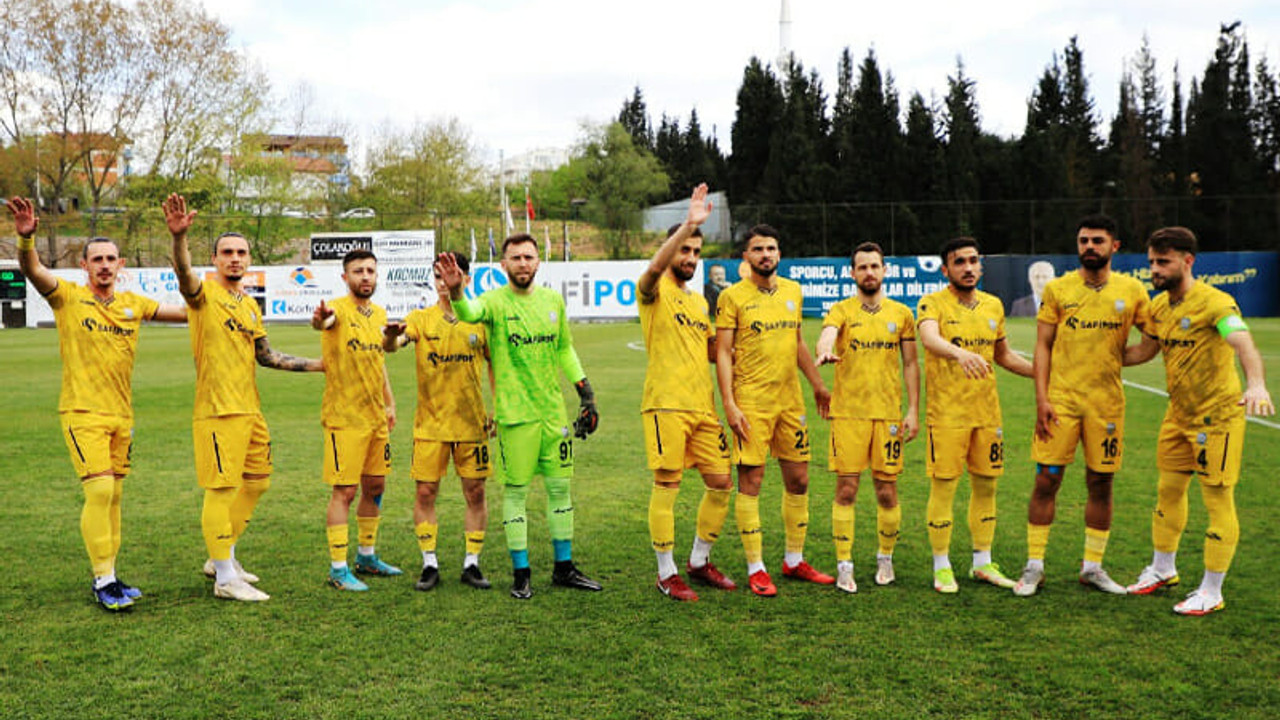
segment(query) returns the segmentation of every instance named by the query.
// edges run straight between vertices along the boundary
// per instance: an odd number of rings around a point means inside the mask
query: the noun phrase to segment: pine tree
[[[742,83],[737,93],[737,108],[731,132],[732,154],[728,161],[729,191],[732,201],[740,206],[761,201],[761,185],[769,158],[772,135],[781,117],[784,106],[782,87],[774,73],[753,56],[745,69]]]
[[[654,152],[654,140],[646,105],[641,88],[637,85],[634,89],[633,95],[629,100],[625,101],[619,114],[617,120],[631,136],[635,146],[649,152]]]

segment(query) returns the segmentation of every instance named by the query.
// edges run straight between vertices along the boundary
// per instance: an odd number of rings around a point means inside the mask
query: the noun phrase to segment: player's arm
[[[322,299],[314,312],[310,322],[312,328],[318,331],[325,331],[331,329],[336,323],[336,315],[334,310],[326,305]]]
[[[1130,366],[1142,364],[1151,360],[1160,351],[1160,342],[1150,335],[1142,334],[1140,342],[1125,346],[1123,353],[1123,366]]]
[[[161,204],[173,242],[172,251],[172,260],[181,293],[190,305],[200,292],[201,282],[193,270],[187,239],[187,233],[198,211],[188,211],[185,197],[175,193],[169,195]]]
[[[383,329],[383,338],[382,345],[385,352],[394,352],[409,343],[412,339],[406,334],[407,324],[404,322],[388,322]]]
[[[823,327],[815,347],[816,364],[819,366],[827,364],[840,362],[840,358],[833,352],[839,331],[837,327],[828,325]]]
[[[732,328],[718,327],[717,332],[717,353],[716,374],[727,423],[734,434],[742,441],[748,440],[749,426],[744,414],[737,405],[733,389],[733,348],[736,330]]]
[[[947,342],[941,335],[938,321],[933,318],[924,318],[919,321],[917,327],[921,342],[927,351],[942,358],[956,362],[962,369],[967,377],[971,379],[982,379],[992,372],[992,368],[985,358],[978,354]]]
[[[388,431],[394,431],[397,418],[395,401],[391,386],[389,379],[389,373],[384,362],[383,367],[383,391]]]
[[[916,344],[911,341],[900,342],[900,347],[903,366],[903,376],[907,391],[907,409],[903,422],[905,439],[908,443],[917,436],[919,429],[919,410],[920,384],[918,350]]]
[[[152,321],[176,323],[186,322],[188,318],[186,306],[182,305],[164,304],[160,304],[151,319]]]
[[[637,294],[641,302],[649,304],[657,299],[658,280],[668,267],[682,244],[710,215],[712,204],[707,201],[708,189],[705,183],[697,186],[692,193],[687,217],[677,229],[660,247],[637,283]]]
[[[324,372],[322,360],[318,359],[299,357],[279,352],[271,348],[267,337],[264,335],[255,339],[255,356],[259,365],[270,368],[300,372]]]
[[[482,297],[471,301],[464,295],[463,281],[464,275],[452,254],[447,252],[439,254],[433,267],[437,275],[443,279],[449,290],[452,308],[459,320],[474,323],[483,322],[485,315],[485,305]]]
[[[1263,361],[1248,330],[1233,330],[1225,338],[1227,342],[1236,352],[1245,375],[1246,387],[1239,404],[1244,406],[1247,414],[1269,416],[1276,412],[1270,395],[1265,385]]]
[[[1034,374],[1032,362],[1015,352],[1014,352],[1006,336],[995,340],[993,358],[996,363],[1007,370],[1023,377],[1031,378]]]
[[[822,379],[809,349],[802,336],[801,329],[797,327],[797,364],[800,369],[813,389],[816,406],[821,417],[829,420],[831,394]]]
[[[1053,427],[1059,423],[1055,410],[1049,400],[1049,378],[1052,362],[1052,349],[1056,339],[1056,324],[1042,321],[1037,321],[1037,335],[1033,358],[1033,376],[1035,388],[1037,413],[1035,435],[1043,440],[1051,439],[1053,432]]]
[[[53,291],[58,282],[57,277],[43,265],[34,246],[34,236],[38,228],[39,220],[32,202],[28,199],[16,196],[6,202],[6,207],[14,219],[15,231],[19,238],[17,244],[19,266],[23,274],[36,290],[43,296]]]

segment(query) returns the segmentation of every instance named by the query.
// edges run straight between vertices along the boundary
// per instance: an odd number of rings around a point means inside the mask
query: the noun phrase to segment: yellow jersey
[[[708,306],[704,296],[681,287],[664,271],[655,287],[656,297],[647,303],[644,297],[639,299],[639,315],[648,358],[641,410],[679,410],[715,413],[712,385],[708,357],[708,344],[715,332],[708,317]]]
[[[1121,374],[1124,349],[1132,327],[1145,328],[1149,318],[1149,296],[1139,280],[1113,272],[1101,287],[1089,287],[1077,270],[1050,281],[1043,291],[1041,304],[1037,317],[1038,322],[1056,326],[1057,330],[1052,348],[1049,382],[1049,399],[1059,414],[1081,418],[1087,413],[1122,414],[1125,403]]]
[[[418,384],[418,395],[414,426],[414,439],[446,442],[478,442],[484,440],[487,416],[482,391],[482,374],[484,369],[487,338],[484,325],[462,322],[455,317],[447,317],[437,304],[427,308],[412,311],[405,318],[407,338],[416,343],[416,360]]]
[[[132,419],[131,384],[139,328],[142,321],[152,319],[160,306],[154,300],[129,292],[118,293],[107,300],[99,300],[89,288],[59,279],[46,298],[53,311],[59,334],[59,345],[63,368],[59,412],[89,412]]]
[[[243,293],[233,294],[213,280],[201,282],[200,288],[194,296],[187,298],[190,337],[196,365],[196,394],[193,412],[195,419],[260,412],[260,400],[256,384],[255,361],[255,341],[266,336],[260,307],[255,299]]]
[[[902,370],[901,353],[902,343],[915,342],[916,336],[914,316],[906,305],[888,298],[882,299],[876,311],[868,310],[857,296],[835,303],[823,321],[823,326],[836,328],[838,332],[834,351],[842,360],[836,364],[831,410],[832,418],[900,420],[902,416]]]
[[[969,379],[959,364],[949,359],[942,358],[926,350],[924,354],[927,394],[927,423],[932,426],[960,428],[997,427],[1003,424],[994,371],[981,379]],[[972,307],[962,304],[949,286],[919,299],[917,325],[929,320],[936,321],[942,338],[947,342],[978,354],[994,367],[994,345],[1005,337],[1004,307],[998,298],[982,291],[975,291],[975,301]]]
[[[717,328],[735,329],[733,380],[734,397],[740,409],[758,414],[775,414],[784,410],[803,410],[804,405],[801,393],[797,366],[798,336],[802,315],[802,294],[800,285],[794,281],[778,277],[776,288],[772,291],[760,288],[747,278],[725,289],[719,296],[716,323]]]
[[[325,374],[325,386],[321,409],[321,422],[326,429],[374,429],[387,423],[384,390],[384,376],[385,370],[382,329],[386,324],[386,311],[374,303],[361,307],[348,295],[333,300],[328,306],[334,311],[334,324],[322,332],[321,343]]]
[[[1169,403],[1164,420],[1188,428],[1221,423],[1243,415],[1245,409],[1239,404],[1242,388],[1235,364],[1235,353],[1217,327],[1221,321],[1241,313],[1231,295],[1197,280],[1179,303],[1171,306],[1167,293],[1158,294],[1151,304],[1151,321],[1146,332],[1160,342],[1164,360]]]

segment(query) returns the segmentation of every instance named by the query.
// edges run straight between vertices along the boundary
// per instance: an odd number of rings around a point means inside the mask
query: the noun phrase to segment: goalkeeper
[[[533,284],[539,264],[537,242],[531,235],[517,234],[505,239],[501,263],[510,284],[491,290],[471,301],[463,295],[463,273],[450,253],[439,254],[435,268],[449,289],[454,310],[461,321],[486,324],[495,384],[495,411],[503,497],[503,527],[513,566],[512,598],[529,599],[532,595],[526,512],[527,491],[534,474],[542,475],[548,499],[547,517],[554,553],[553,584],[583,590],[601,591],[601,585],[580,572],[572,561],[573,511],[569,485],[573,474],[573,450],[558,371],[573,382],[582,403],[571,434],[583,440],[597,428],[598,418],[594,396],[572,344],[563,298],[556,292]]]

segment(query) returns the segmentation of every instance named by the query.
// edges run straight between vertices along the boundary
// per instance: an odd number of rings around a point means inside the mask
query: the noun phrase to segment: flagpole
[[[525,188],[526,207],[525,216],[525,230],[526,234],[532,233],[530,225],[531,219],[531,201],[529,193],[529,188],[526,181]]]

